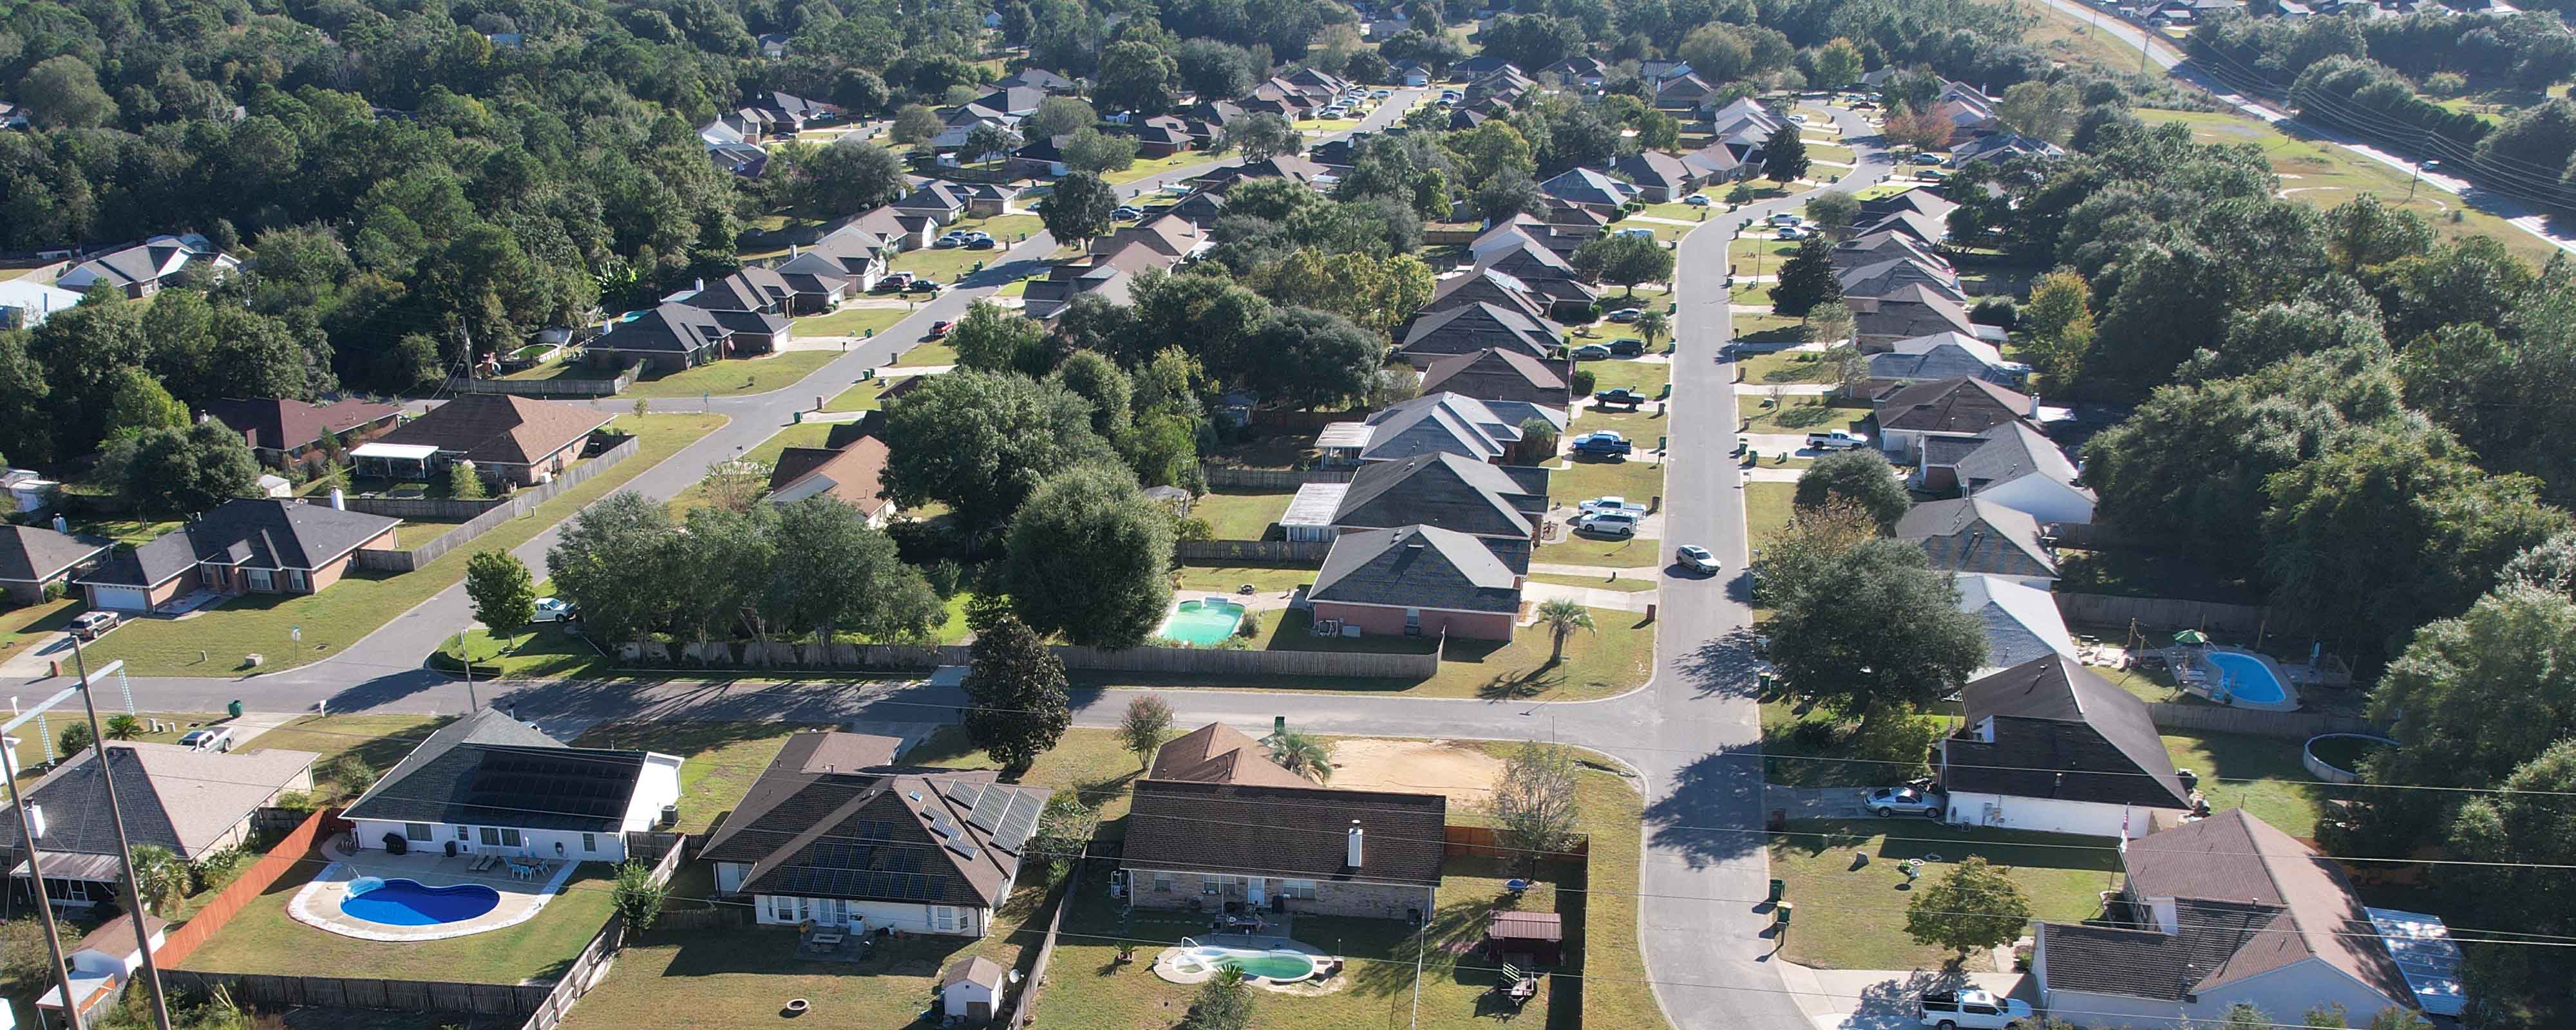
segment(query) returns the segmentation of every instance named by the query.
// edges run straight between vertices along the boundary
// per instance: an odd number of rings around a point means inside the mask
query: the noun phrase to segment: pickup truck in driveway
[[[1867,436],[1843,431],[1833,431],[1807,434],[1807,446],[1819,450],[1838,450],[1862,448],[1868,446],[1870,442]]]
[[[1598,431],[1577,436],[1570,445],[1573,453],[1600,456],[1624,456],[1633,452],[1633,445],[1614,431]]]
[[[1630,388],[1621,387],[1597,392],[1593,398],[1596,404],[1607,406],[1626,406],[1632,409],[1649,400],[1644,395]]]
[[[2027,1002],[1997,996],[1983,989],[1967,988],[1929,992],[1920,997],[1919,1016],[1921,1025],[1939,1030],[2001,1030],[2034,1017],[2033,1009]]]

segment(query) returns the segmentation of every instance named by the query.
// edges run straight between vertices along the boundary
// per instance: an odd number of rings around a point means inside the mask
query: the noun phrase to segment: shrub
[[[1580,395],[1589,395],[1595,391],[1597,377],[1594,371],[1587,369],[1578,369],[1572,373],[1570,384],[1573,393]]]
[[[338,785],[351,795],[362,792],[373,783],[377,772],[368,761],[353,752],[344,752],[325,761],[315,770],[317,778]]]
[[[2009,298],[1993,297],[1981,301],[1972,308],[1969,317],[1972,323],[1998,326],[2009,329],[2017,325],[2017,311],[2013,302]]]

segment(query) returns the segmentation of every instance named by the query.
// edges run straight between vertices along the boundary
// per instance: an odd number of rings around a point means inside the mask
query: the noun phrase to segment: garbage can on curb
[[[1769,882],[1768,896],[1767,900],[1772,903],[1777,904],[1782,901],[1785,890],[1785,880],[1778,878],[1771,878]]]
[[[226,707],[227,714],[230,718],[239,719],[244,713],[244,706],[242,701],[236,699],[229,702]]]
[[[1791,923],[1794,904],[1783,901],[1777,905],[1775,911],[1776,915],[1775,920],[1776,925],[1785,927]]]

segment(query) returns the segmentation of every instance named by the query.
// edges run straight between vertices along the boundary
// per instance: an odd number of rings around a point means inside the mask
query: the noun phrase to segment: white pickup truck
[[[1921,1025],[1939,1030],[2001,1030],[2033,1017],[2034,1011],[2027,1002],[1997,996],[1983,989],[1966,988],[1928,992],[1920,997],[1919,1012]]]
[[[1868,436],[1844,431],[1810,433],[1807,437],[1807,446],[1819,450],[1834,450],[1855,449],[1868,446],[1870,442]]]

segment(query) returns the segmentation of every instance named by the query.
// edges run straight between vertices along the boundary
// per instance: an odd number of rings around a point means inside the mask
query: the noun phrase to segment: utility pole
[[[10,804],[25,843],[30,879],[34,886],[35,900],[54,976],[74,1029],[79,1030],[81,1019],[46,888],[33,825],[29,822],[20,792],[16,783],[17,771],[13,761],[0,762],[11,767],[0,771],[0,778],[7,779]],[[36,716],[30,713],[0,727],[0,734],[20,723]],[[0,756],[15,755],[6,745],[0,745]]]
[[[2410,171],[2410,178],[2409,189],[2406,200],[2410,203],[2415,194],[2417,185],[2420,181],[2423,163],[2419,160],[2412,163]]]
[[[78,634],[72,635],[83,706],[91,729],[91,745],[101,784],[106,797],[109,817],[115,831],[125,905],[130,915],[141,957],[142,972],[149,988],[155,1026],[160,1030],[172,1030],[167,1001],[154,958],[132,854],[111,769],[104,751],[104,733],[97,717]],[[66,994],[67,1006],[75,1003]]]
[[[460,631],[456,637],[460,662],[463,669],[464,681],[469,697],[468,717],[480,709],[476,699],[472,679],[472,664],[464,633]]]

